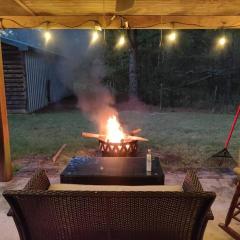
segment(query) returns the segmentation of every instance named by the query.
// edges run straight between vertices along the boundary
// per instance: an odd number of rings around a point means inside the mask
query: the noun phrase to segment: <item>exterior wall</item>
[[[27,104],[27,108],[28,112],[33,112],[44,107],[44,106],[48,105],[47,92],[48,68],[47,70],[47,60],[46,56],[42,55],[39,55],[38,53],[30,51],[26,51],[25,54],[26,79],[27,87],[27,97],[28,99]]]
[[[68,88],[70,86],[67,86],[66,81],[69,80],[64,78],[66,77],[62,75],[62,68],[63,70],[65,66],[66,68],[66,64],[64,64],[66,60],[63,58],[54,57],[54,59],[52,59],[52,63],[50,68],[49,69],[50,89],[50,102],[53,103],[57,102],[64,98],[65,97],[72,95],[72,91]]]
[[[57,70],[59,66],[59,61],[63,61],[59,57],[51,54],[35,51],[26,51],[25,54],[26,76],[27,88],[27,92],[28,100],[27,105],[28,112],[33,112],[38,110],[46,106],[50,103],[56,102],[60,100],[65,97],[70,95],[70,92],[63,83],[60,75]]]
[[[50,103],[58,102],[63,98],[71,95],[72,93],[64,83],[65,74],[62,74],[66,66],[65,61],[68,61],[63,57],[42,49],[29,46],[26,44],[16,40],[1,38],[3,49],[3,55],[4,73],[6,92],[7,106],[9,112],[34,112],[46,106]]]

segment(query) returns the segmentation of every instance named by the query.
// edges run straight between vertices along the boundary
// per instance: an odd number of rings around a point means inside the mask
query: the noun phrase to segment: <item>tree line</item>
[[[112,90],[118,101],[122,101],[132,95],[137,95],[139,99],[148,104],[157,105],[162,109],[167,108],[184,108],[205,109],[213,111],[229,111],[233,110],[240,99],[240,39],[240,32],[236,30],[178,30],[176,42],[171,44],[165,39],[170,30],[129,30],[124,33],[129,42],[124,48],[116,49],[114,44],[118,36],[124,32],[114,30],[106,32],[105,58],[107,69],[107,73],[104,81]],[[225,47],[217,48],[217,39],[224,35],[227,40]]]

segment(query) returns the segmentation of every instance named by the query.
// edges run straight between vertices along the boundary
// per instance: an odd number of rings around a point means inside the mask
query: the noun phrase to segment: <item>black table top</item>
[[[75,157],[71,159],[67,166],[61,174],[61,182],[64,183],[94,184],[118,184],[131,185],[164,184],[164,175],[158,158],[154,158],[152,162],[152,172],[146,172],[146,159],[143,157],[88,157],[82,156],[80,157]]]

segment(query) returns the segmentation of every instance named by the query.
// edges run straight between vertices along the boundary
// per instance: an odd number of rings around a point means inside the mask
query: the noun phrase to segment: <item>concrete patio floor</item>
[[[214,221],[209,221],[207,228],[205,233],[204,240],[228,240],[233,239],[228,235],[221,229],[217,226],[220,222],[224,222],[225,217],[227,212],[233,195],[235,190],[235,185],[233,184],[233,180],[236,176],[229,170],[226,171],[222,170],[205,170],[203,169],[198,171],[198,175],[203,186],[205,190],[216,191],[217,197],[212,207],[213,212],[215,219]],[[51,182],[51,183],[55,183],[60,182],[59,175],[63,168],[65,164],[49,164],[49,161],[44,161],[36,163],[32,161],[30,165],[26,164],[16,176],[10,182],[4,183],[0,183],[0,240],[17,240],[19,239],[17,231],[14,223],[11,217],[7,217],[6,214],[9,208],[8,204],[2,196],[2,192],[6,189],[20,189],[24,186],[31,176],[36,168],[40,167],[46,169]],[[181,184],[183,180],[185,175],[185,171],[169,171],[165,170],[165,183],[169,185]],[[240,224],[233,222],[232,224],[235,229],[240,231]]]

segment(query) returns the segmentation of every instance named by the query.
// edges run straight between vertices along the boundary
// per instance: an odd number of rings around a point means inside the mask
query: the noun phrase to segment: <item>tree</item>
[[[129,97],[137,97],[138,95],[138,85],[137,68],[137,51],[138,47],[137,40],[137,30],[128,30],[129,48]]]

